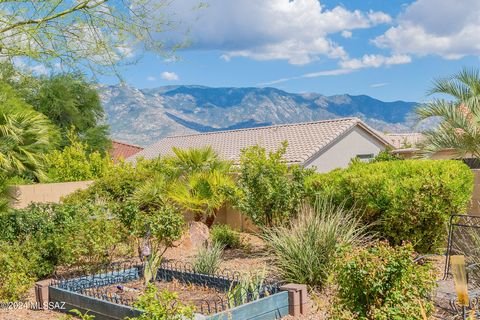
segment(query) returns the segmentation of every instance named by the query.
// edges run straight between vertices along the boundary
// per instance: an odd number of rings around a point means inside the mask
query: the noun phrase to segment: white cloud
[[[340,62],[340,66],[343,68],[348,69],[374,68],[378,68],[382,66],[386,66],[400,64],[406,64],[411,62],[410,56],[406,55],[397,55],[387,56],[371,54],[369,55],[364,55],[363,57],[359,58],[345,60]]]
[[[352,36],[352,32],[347,30],[345,30],[341,32],[342,37],[346,38],[347,39],[351,38]]]
[[[314,78],[326,76],[334,76],[348,74],[364,68],[378,68],[383,66],[387,66],[401,64],[406,64],[411,62],[411,58],[407,55],[394,55],[390,56],[376,55],[365,55],[360,58],[342,60],[339,64],[340,68],[328,70],[324,70],[316,72],[306,73],[302,75],[293,77],[283,78],[259,84],[260,85],[271,85],[299,79],[310,78]]]
[[[156,77],[152,76],[148,76],[147,79],[149,81],[155,81],[156,79]]]
[[[179,80],[179,76],[174,72],[170,72],[166,71],[161,73],[161,78],[168,81],[175,81]]]
[[[480,55],[480,0],[464,0],[460,2],[456,0],[417,0],[406,8],[398,17],[396,25],[390,28],[382,35],[372,40],[379,48],[389,48],[394,52],[400,54],[415,54],[421,56],[435,54],[447,59],[458,59],[467,55]]]
[[[297,0],[293,1],[283,0],[245,0],[241,1],[229,0],[210,0],[207,8],[198,10],[191,10],[194,0],[174,1],[170,9],[177,14],[178,20],[185,21],[174,31],[168,32],[164,35],[167,39],[174,40],[179,39],[187,31],[192,43],[191,49],[210,50],[219,50],[223,52],[221,59],[228,60],[234,57],[246,57],[258,60],[270,60],[279,59],[286,60],[293,64],[306,64],[324,56],[335,59],[347,57],[345,51],[341,46],[330,39],[329,35],[342,32],[350,32],[355,29],[368,28],[378,24],[389,23],[392,18],[383,12],[364,12],[357,10],[349,10],[341,6],[326,9],[318,0]]]
[[[382,82],[384,83],[375,83],[370,85],[371,88],[376,88],[383,87],[389,84],[386,82]]]

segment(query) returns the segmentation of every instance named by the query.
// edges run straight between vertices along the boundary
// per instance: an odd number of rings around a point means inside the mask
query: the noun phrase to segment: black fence
[[[207,315],[217,313],[279,292],[280,283],[264,283],[242,287],[242,275],[237,271],[223,270],[212,275],[202,274],[195,271],[190,263],[171,262],[161,263],[156,275],[156,281],[165,282],[177,281],[184,284],[191,284],[216,289],[219,293],[207,299],[191,299],[182,302],[194,305],[198,313]],[[94,274],[70,274],[66,276],[56,276],[51,285],[57,288],[73,292],[85,296],[121,305],[133,307],[136,299],[123,296],[106,288],[107,286],[118,285],[141,279],[143,275],[144,265],[125,263],[120,263],[103,268]]]

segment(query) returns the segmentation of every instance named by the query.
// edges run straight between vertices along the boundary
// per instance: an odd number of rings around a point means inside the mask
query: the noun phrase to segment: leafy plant
[[[332,270],[335,260],[335,255],[342,246],[364,243],[368,239],[365,234],[367,227],[361,222],[358,213],[341,205],[336,205],[328,198],[319,198],[314,209],[305,205],[289,226],[283,226],[266,229],[263,236],[273,255],[274,263],[284,281],[305,284],[314,287],[322,287],[325,283],[328,276]]]
[[[386,242],[381,242],[367,247],[353,247],[343,253],[336,264],[334,282],[339,287],[333,309],[333,318],[338,319],[415,319],[419,319],[422,311],[430,316],[434,308],[432,302],[426,299],[433,291],[435,287],[435,276],[430,264],[419,265],[413,262],[413,246],[408,244],[397,247],[390,247]]]
[[[193,270],[197,273],[204,274],[214,274],[218,271],[220,264],[222,261],[222,256],[224,248],[222,244],[216,243],[211,244],[213,245],[207,245],[200,247],[192,263]]]
[[[239,248],[242,244],[241,240],[240,235],[237,231],[233,230],[227,225],[214,225],[210,232],[210,236],[213,242],[213,243],[217,243],[227,248]]]
[[[8,243],[0,241],[0,302],[7,302],[23,300],[35,280],[29,269],[33,264],[33,257],[27,257],[21,245],[17,243]]]
[[[26,104],[10,86],[0,82],[0,174],[7,176],[11,176],[18,175],[36,179],[40,179],[44,177],[44,154],[55,147],[58,137],[56,128],[53,125],[44,115],[34,110],[32,106]]]
[[[88,147],[85,143],[80,142],[72,130],[67,133],[67,135],[70,145],[61,150],[56,150],[46,156],[47,172],[47,182],[59,182],[80,181],[96,179],[106,175],[113,166],[113,161],[108,156],[103,156],[98,152],[89,152]]]
[[[268,295],[268,292],[262,292],[262,291],[266,276],[266,271],[265,267],[259,272],[250,272],[244,273],[240,279],[238,284],[234,285],[232,284],[227,293],[228,301],[230,308],[243,304],[247,302],[254,301],[260,298],[262,294]]]
[[[473,175],[470,169],[460,161],[449,160],[406,160],[404,161],[389,161],[366,164],[360,163],[343,170],[337,170],[324,174],[315,174],[307,181],[306,186],[312,202],[320,195],[330,197],[337,204],[344,203],[347,208],[355,206],[365,211],[362,218],[366,224],[374,223],[374,228],[380,237],[388,239],[391,244],[399,245],[406,241],[411,241],[416,251],[429,253],[443,247],[446,239],[445,233],[451,213],[465,213],[470,200],[473,186]]]
[[[128,319],[147,320],[180,320],[193,319],[194,315],[193,311],[194,311],[193,307],[184,304],[178,300],[178,296],[176,293],[166,290],[159,292],[157,287],[153,284],[148,284],[144,294],[140,296],[133,306],[143,311],[143,314],[137,317]]]
[[[243,213],[250,217],[256,225],[270,227],[276,225],[286,224],[294,215],[301,203],[304,195],[304,178],[314,172],[309,169],[304,169],[296,165],[288,166],[283,157],[287,149],[287,144],[285,141],[277,151],[267,153],[264,148],[257,146],[252,147],[242,150],[240,169],[240,174],[238,180],[238,185],[239,191],[236,199],[236,206]]]
[[[88,314],[89,311],[87,311],[84,313],[83,313],[77,309],[72,309],[68,311],[74,314],[82,320],[94,320],[95,318],[95,316],[91,315]]]
[[[440,94],[444,97],[440,98],[434,98],[430,100],[416,109],[416,113],[420,121],[427,119],[440,119],[440,124],[433,129],[422,132],[425,137],[423,142],[418,145],[424,156],[429,156],[443,150],[453,150],[458,157],[472,157],[476,158],[480,157],[480,137],[478,133],[480,129],[480,92],[478,89],[480,85],[480,71],[477,69],[465,69],[449,77],[436,80],[428,93],[431,95]],[[447,95],[449,99],[444,98]]]

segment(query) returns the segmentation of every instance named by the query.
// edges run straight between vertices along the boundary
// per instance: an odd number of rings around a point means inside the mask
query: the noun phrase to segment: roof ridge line
[[[227,130],[222,130],[206,132],[195,133],[174,135],[165,137],[157,141],[157,142],[165,139],[183,137],[195,136],[204,135],[211,135],[215,134],[231,132],[248,131],[258,130],[270,128],[285,127],[299,125],[306,125],[320,123],[334,122],[347,121],[352,121],[359,122],[362,120],[357,117],[342,117],[344,118],[339,118],[320,120],[304,122],[287,123],[283,124],[278,124],[266,126],[251,127],[247,128]]]

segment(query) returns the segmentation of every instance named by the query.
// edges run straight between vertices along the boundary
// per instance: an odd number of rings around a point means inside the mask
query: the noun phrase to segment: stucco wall
[[[469,212],[470,214],[475,215],[480,215],[480,170],[476,169],[472,170],[474,174],[474,188],[472,197],[471,206]]]
[[[14,198],[11,202],[12,207],[19,209],[27,207],[31,203],[59,203],[61,198],[74,192],[74,191],[87,188],[94,181],[81,181],[77,182],[54,183],[44,184],[20,185],[12,187],[12,195]]]
[[[372,154],[376,155],[386,147],[384,145],[370,134],[361,128],[357,126],[346,135],[342,137],[328,148],[307,164],[307,167],[315,166],[318,172],[327,172],[337,168],[343,168],[347,167],[351,159],[360,154]]]

